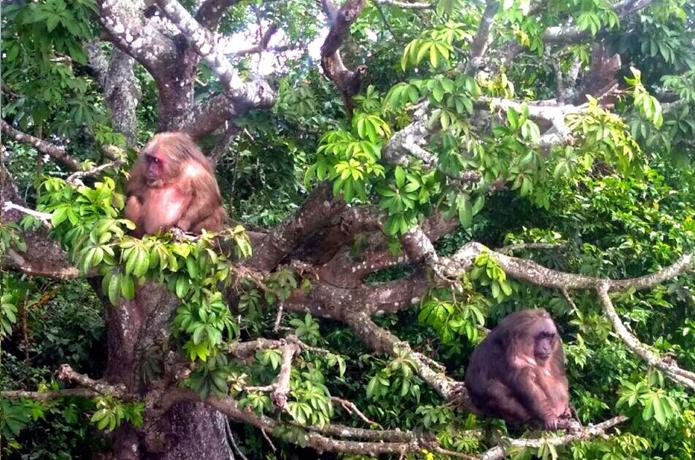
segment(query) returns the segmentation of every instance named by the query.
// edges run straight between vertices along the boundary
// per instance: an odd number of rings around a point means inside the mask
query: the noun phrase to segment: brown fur
[[[222,231],[225,215],[221,197],[211,164],[187,134],[175,132],[156,134],[142,151],[132,168],[126,190],[127,199],[125,216],[136,224],[134,235],[139,237],[176,227],[188,232],[199,233],[204,229],[211,231]],[[161,163],[160,169],[153,170],[148,164],[147,156],[157,158]]]
[[[515,312],[504,318],[473,352],[466,373],[465,380],[476,412],[483,415],[502,418],[513,424],[536,422],[546,429],[569,428],[573,422],[569,404],[568,382],[565,374],[563,349],[555,324],[546,311],[539,309]],[[553,339],[547,338],[548,334],[552,334]]]

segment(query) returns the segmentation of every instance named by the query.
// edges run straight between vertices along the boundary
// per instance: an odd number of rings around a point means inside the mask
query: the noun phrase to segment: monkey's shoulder
[[[214,180],[211,170],[203,164],[197,161],[188,161],[183,164],[180,176],[193,181],[203,181]]]

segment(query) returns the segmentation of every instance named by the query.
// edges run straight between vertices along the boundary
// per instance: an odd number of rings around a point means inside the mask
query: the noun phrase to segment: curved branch
[[[81,178],[95,176],[107,169],[112,168],[118,168],[126,163],[124,160],[118,160],[109,162],[84,171],[78,171],[72,174],[67,178],[66,182],[72,185],[83,185]]]
[[[201,56],[220,79],[224,85],[230,98],[237,103],[248,104],[255,107],[267,107],[273,104],[274,98],[274,92],[265,81],[261,80],[254,83],[245,83],[223,53],[218,49],[213,34],[198,23],[183,6],[175,0],[157,0],[157,2],[167,16],[186,36],[193,49]]]
[[[444,399],[450,399],[453,389],[457,386],[455,381],[447,376],[442,368],[432,366],[433,362],[421,354],[414,352],[407,342],[402,341],[390,332],[374,323],[368,315],[362,313],[346,318],[346,322],[351,328],[354,334],[377,353],[385,353],[393,357],[397,357],[405,353],[414,364],[418,375],[430,385]]]
[[[492,250],[477,242],[472,242],[467,244],[451,257],[446,259],[442,258],[439,263],[448,277],[454,278],[462,274],[471,267],[475,258],[479,255],[486,252],[492,255],[507,275],[544,287],[560,289],[596,289],[604,283],[608,286],[608,290],[647,289],[687,272],[693,270],[693,254],[686,254],[681,257],[673,264],[652,274],[634,278],[614,280],[562,272],[544,267],[532,261],[509,256]]]
[[[647,364],[660,370],[671,379],[695,391],[695,373],[682,369],[672,360],[668,358],[663,358],[650,350],[628,331],[627,327],[623,324],[608,294],[609,284],[603,283],[598,287],[597,291],[605,312],[613,325],[613,329],[620,339],[626,344],[629,349],[642,358]]]

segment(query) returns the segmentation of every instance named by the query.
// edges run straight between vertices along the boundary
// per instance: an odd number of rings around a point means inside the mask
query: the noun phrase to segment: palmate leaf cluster
[[[232,319],[230,311],[222,300],[217,286],[230,278],[230,268],[227,257],[219,251],[211,234],[204,234],[193,242],[177,241],[169,237],[150,236],[140,239],[127,236],[126,231],[134,228],[133,223],[119,217],[124,204],[122,195],[117,192],[115,182],[107,177],[103,182],[97,182],[92,188],[84,186],[72,187],[59,179],[49,179],[43,184],[39,204],[40,209],[51,212],[52,232],[64,246],[84,274],[95,272],[101,275],[102,290],[116,308],[120,302],[134,299],[137,286],[148,280],[164,283],[182,302],[177,311],[175,324],[188,338],[183,347],[192,360],[199,359],[203,361],[216,354],[224,340],[238,336],[238,325]],[[236,257],[248,257],[251,251],[249,240],[241,226],[225,231],[226,236],[232,243]],[[30,216],[25,225],[32,225]]]

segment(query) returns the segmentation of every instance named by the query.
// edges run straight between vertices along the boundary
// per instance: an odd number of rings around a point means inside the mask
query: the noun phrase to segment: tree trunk
[[[174,460],[228,460],[233,457],[227,441],[224,415],[200,403],[179,403],[170,408],[160,420],[145,420],[144,430],[137,429],[126,423],[115,431],[113,438],[113,454],[115,458],[128,460],[149,459]],[[143,363],[147,356],[157,352],[158,345],[167,343],[170,322],[178,304],[178,299],[163,286],[150,282],[137,288],[135,299],[123,302],[115,306],[108,304],[106,317],[108,341],[108,362],[105,378],[110,384],[124,384],[129,391],[140,395],[145,399],[149,390],[142,380]]]

